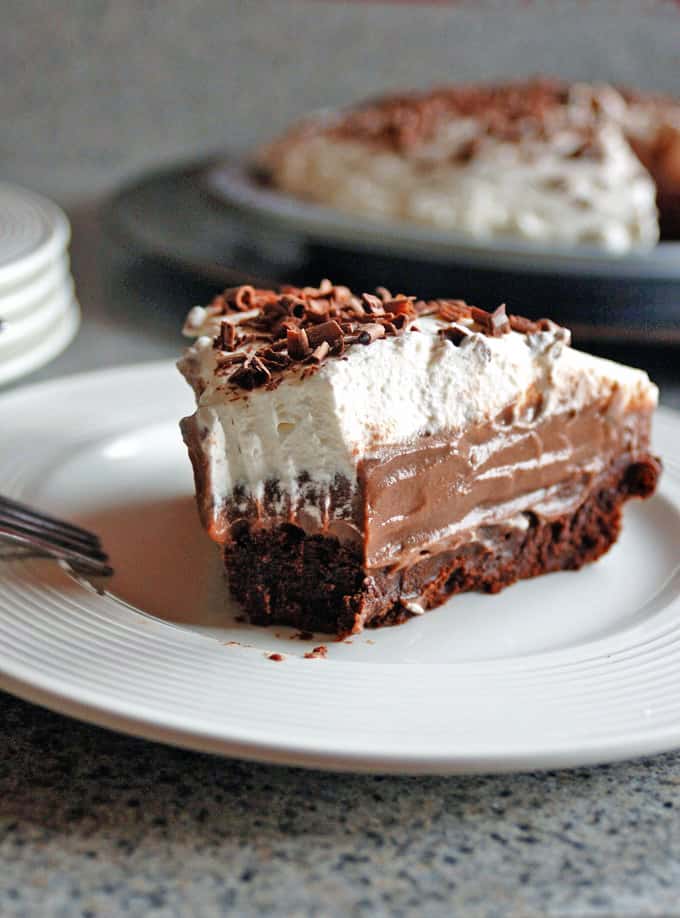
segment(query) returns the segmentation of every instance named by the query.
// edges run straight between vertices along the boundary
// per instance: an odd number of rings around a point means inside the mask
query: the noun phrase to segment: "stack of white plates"
[[[80,312],[74,293],[67,248],[70,237],[70,228],[66,216],[56,205],[42,197],[17,186],[0,182],[0,321],[0,385],[35,370],[55,357],[69,344],[78,329]]]

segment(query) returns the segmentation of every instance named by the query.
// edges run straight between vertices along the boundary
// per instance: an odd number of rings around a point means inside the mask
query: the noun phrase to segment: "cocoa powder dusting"
[[[546,114],[564,107],[569,97],[569,86],[556,80],[535,78],[527,80],[493,85],[463,85],[438,87],[424,92],[412,92],[383,97],[342,114],[327,126],[322,125],[316,130],[339,138],[350,139],[405,153],[433,137],[442,123],[452,118],[475,118],[480,127],[480,136],[464,141],[456,155],[456,160],[463,165],[477,154],[481,136],[486,134],[514,143],[527,136],[543,137],[547,134]],[[306,126],[307,133],[315,133],[313,121]]]

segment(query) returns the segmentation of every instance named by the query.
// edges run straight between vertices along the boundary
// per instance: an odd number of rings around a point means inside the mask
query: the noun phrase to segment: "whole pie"
[[[671,98],[630,92],[602,84],[570,84],[538,79],[495,85],[461,85],[380,98],[346,110],[307,119],[259,152],[257,169],[273,186],[292,195],[362,216],[391,221],[408,221],[449,230],[479,239],[512,237],[548,243],[589,245],[616,252],[653,247],[660,237],[680,237],[680,104]]]

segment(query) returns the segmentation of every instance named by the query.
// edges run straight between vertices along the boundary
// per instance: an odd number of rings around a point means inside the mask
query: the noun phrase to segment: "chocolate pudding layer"
[[[623,503],[631,497],[648,497],[654,492],[660,470],[658,462],[648,454],[636,458],[622,457],[594,480],[583,502],[569,511],[545,518],[530,510],[522,514],[523,524],[516,519],[483,526],[461,536],[457,545],[432,553],[408,566],[365,569],[357,546],[343,545],[335,536],[307,535],[296,526],[282,525],[269,530],[243,527],[224,555],[232,595],[244,608],[251,622],[261,625],[286,624],[306,630],[348,635],[369,627],[398,624],[437,606],[455,594],[472,590],[495,593],[516,581],[555,571],[576,570],[607,552],[620,533]]]
[[[216,528],[223,534],[220,540],[230,545],[245,528],[253,531],[270,530],[286,525],[295,526],[308,536],[331,536],[357,550],[365,569],[409,566],[424,556],[450,549],[469,538],[477,528],[515,520],[524,526],[522,514],[529,509],[547,520],[572,512],[587,496],[594,482],[620,455],[643,455],[648,446],[652,412],[646,408],[617,417],[616,394],[579,412],[550,415],[542,420],[534,418],[539,405],[524,406],[521,413],[509,408],[495,420],[451,436],[426,436],[409,446],[383,446],[360,464],[357,489],[352,494],[348,480],[339,478],[327,492],[306,493],[305,500],[296,505],[289,495],[282,495],[275,481],[268,482],[262,502],[239,494],[224,503],[218,513],[213,506],[205,507],[205,517],[221,519]],[[205,466],[195,458],[196,481],[199,498],[210,500]],[[191,457],[199,456],[190,425],[184,425]]]

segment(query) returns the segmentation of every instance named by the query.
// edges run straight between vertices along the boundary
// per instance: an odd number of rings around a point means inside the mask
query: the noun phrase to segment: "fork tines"
[[[22,519],[29,523],[38,524],[62,533],[68,533],[81,538],[87,543],[99,545],[100,541],[97,535],[85,529],[68,522],[58,519],[4,496],[0,494],[0,514],[13,514],[18,521]]]
[[[48,555],[66,562],[79,572],[107,576],[112,573],[107,556],[103,551],[100,540],[97,535],[83,528],[35,510],[19,502],[0,495],[0,537],[30,548],[42,555]]]

